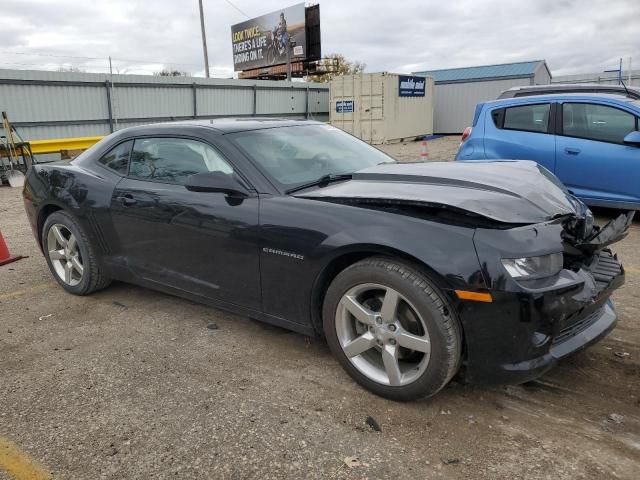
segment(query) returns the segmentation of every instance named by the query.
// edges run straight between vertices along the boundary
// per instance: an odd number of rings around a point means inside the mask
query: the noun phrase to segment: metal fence
[[[25,140],[105,135],[119,129],[141,124],[176,120],[205,119],[227,116],[282,116],[328,120],[329,86],[314,83],[261,81],[188,77],[169,77],[13,70],[0,70],[0,110],[7,112],[11,121]]]
[[[557,76],[553,77],[552,83],[593,83],[611,85],[619,85],[619,78],[618,73],[606,72],[599,72],[597,73],[590,73],[573,75]],[[623,69],[622,76],[623,82],[628,86],[640,87],[640,70],[635,70],[631,72]]]

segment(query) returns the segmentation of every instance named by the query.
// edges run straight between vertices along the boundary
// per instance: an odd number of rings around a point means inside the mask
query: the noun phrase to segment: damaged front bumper
[[[479,258],[484,259],[483,272],[493,299],[492,303],[464,302],[459,306],[459,315],[463,324],[466,339],[465,376],[469,383],[492,383],[509,384],[527,382],[541,375],[553,367],[559,360],[596,342],[605,336],[615,327],[617,318],[610,294],[625,282],[624,269],[614,254],[604,247],[626,236],[633,214],[627,214],[613,221],[583,242],[575,241],[568,245],[564,236],[565,230],[557,225],[537,225],[532,227],[533,234],[525,228],[517,232],[510,232],[504,240],[505,232],[485,231],[475,239]],[[503,246],[514,240],[541,249],[550,249],[560,235],[565,241],[565,269],[552,278],[530,282],[515,282],[495,267],[499,256],[504,255]],[[582,252],[581,256],[572,256],[576,249]]]

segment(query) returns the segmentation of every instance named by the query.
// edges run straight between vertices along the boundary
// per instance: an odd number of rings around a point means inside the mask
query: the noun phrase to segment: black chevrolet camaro
[[[609,295],[624,282],[624,270],[607,246],[626,235],[633,216],[625,213],[602,228],[594,226],[592,213],[541,166],[525,161],[426,163],[399,164],[380,151],[335,128],[316,122],[266,119],[223,119],[151,125],[126,129],[110,135],[72,161],[32,166],[23,190],[26,209],[34,233],[54,277],[70,294],[85,295],[105,287],[113,280],[129,282],[201,302],[310,335],[322,335],[341,364],[356,381],[377,394],[401,401],[434,395],[458,372],[472,383],[522,383],[543,374],[560,359],[600,339],[614,327],[617,318]]]

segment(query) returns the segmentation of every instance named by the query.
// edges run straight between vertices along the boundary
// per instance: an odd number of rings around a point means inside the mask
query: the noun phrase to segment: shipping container
[[[433,133],[433,79],[429,78],[383,72],[340,76],[332,80],[330,86],[330,100],[329,111],[331,124],[371,144],[390,143]]]

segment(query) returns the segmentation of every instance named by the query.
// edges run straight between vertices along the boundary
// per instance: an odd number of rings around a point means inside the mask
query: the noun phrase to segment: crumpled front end
[[[634,213],[622,215],[601,229],[594,227],[588,211],[586,215],[566,217],[555,221],[507,230],[477,229],[474,239],[483,274],[493,299],[491,303],[463,302],[459,312],[463,325],[467,344],[466,361],[466,379],[473,383],[522,383],[535,378],[554,366],[558,360],[590,345],[603,337],[616,326],[616,314],[610,297],[613,291],[624,283],[624,269],[615,255],[607,247],[627,235]],[[542,256],[562,252],[563,264],[556,274],[542,278],[514,279],[504,267],[503,259]]]

